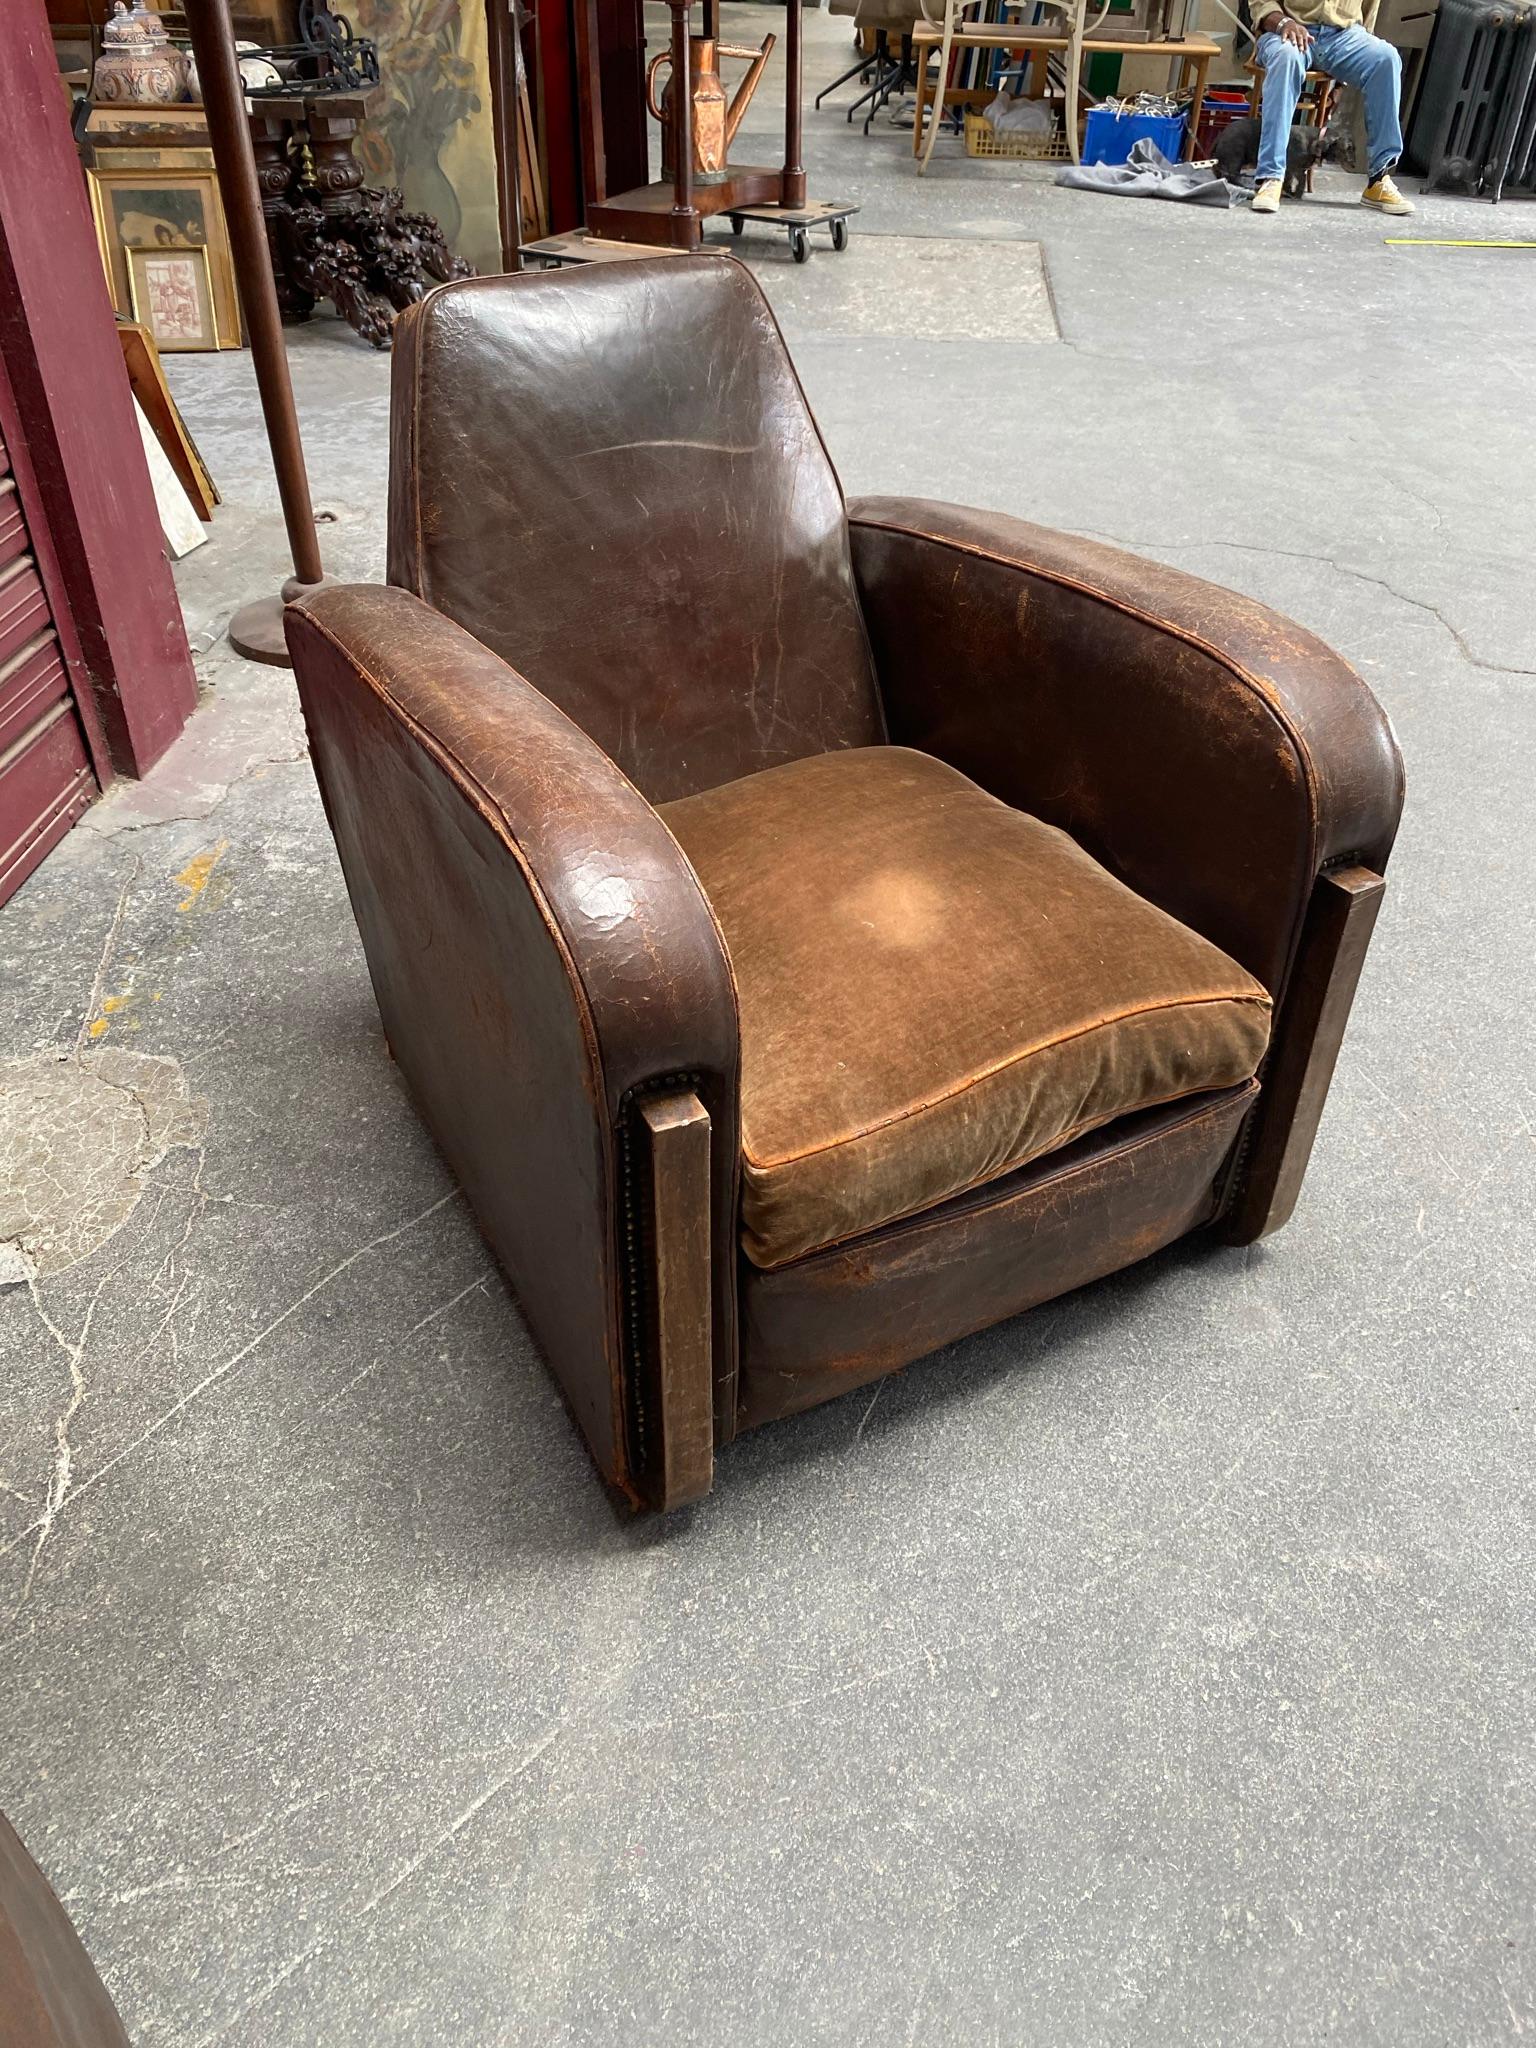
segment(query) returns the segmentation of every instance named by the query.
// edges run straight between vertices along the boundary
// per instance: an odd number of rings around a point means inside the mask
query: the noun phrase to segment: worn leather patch
[[[690,857],[723,930],[740,996],[742,1053],[743,1243],[753,1262],[769,1268],[927,1208],[996,1178],[1120,1116],[1199,1092],[1234,1087],[1252,1076],[1267,1045],[1271,1003],[1262,985],[1220,950],[1116,880],[1065,833],[992,798],[952,767],[913,749],[880,746],[801,760],[663,807],[662,815]]]

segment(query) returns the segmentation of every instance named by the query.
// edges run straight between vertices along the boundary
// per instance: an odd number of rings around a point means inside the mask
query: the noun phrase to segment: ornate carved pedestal
[[[371,99],[366,94],[316,94],[253,99],[250,120],[259,183],[280,306],[286,319],[306,319],[320,299],[329,299],[360,335],[377,347],[388,347],[395,313],[422,297],[433,283],[474,274],[472,267],[452,254],[434,218],[406,210],[398,190],[368,190],[353,154],[354,141]]]

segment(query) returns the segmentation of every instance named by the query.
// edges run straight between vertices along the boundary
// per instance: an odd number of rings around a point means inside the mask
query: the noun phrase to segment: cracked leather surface
[[[389,578],[458,621],[559,703],[655,803],[783,761],[885,737],[852,573],[842,492],[769,307],[751,273],[729,259],[692,265],[664,259],[466,281],[434,292],[397,325],[393,384]]]
[[[317,771],[392,1052],[500,1259],[603,1472],[620,1487],[633,1486],[627,1443],[617,1135],[629,1092],[676,1071],[689,1073],[712,1119],[716,1232],[728,1243],[735,1227],[737,1036],[734,990],[721,937],[686,859],[655,813],[607,757],[556,708],[467,632],[402,590],[337,585],[289,608],[289,632]],[[733,1263],[720,1260],[715,1281],[716,1362],[722,1402],[730,1403],[734,1358]]]

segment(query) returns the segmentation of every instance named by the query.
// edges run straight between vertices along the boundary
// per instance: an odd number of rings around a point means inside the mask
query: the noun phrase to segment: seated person
[[[1368,177],[1361,201],[1367,206],[1394,215],[1412,214],[1415,208],[1396,188],[1391,176],[1403,150],[1399,114],[1401,60],[1395,47],[1369,33],[1363,26],[1361,0],[1288,0],[1283,8],[1258,0],[1253,8],[1257,41],[1254,61],[1264,69],[1261,128],[1252,212],[1260,215],[1278,212],[1293,121],[1307,71],[1312,68],[1360,91],[1364,107],[1368,153]]]

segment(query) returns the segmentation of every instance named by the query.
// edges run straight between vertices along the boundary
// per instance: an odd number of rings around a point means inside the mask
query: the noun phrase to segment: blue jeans
[[[1284,177],[1288,140],[1307,69],[1317,70],[1361,91],[1367,135],[1369,176],[1372,181],[1395,167],[1403,148],[1399,119],[1401,61],[1396,48],[1357,25],[1342,28],[1320,25],[1311,30],[1310,50],[1306,56],[1274,32],[1259,37],[1254,61],[1264,69],[1260,138],[1256,183]]]

